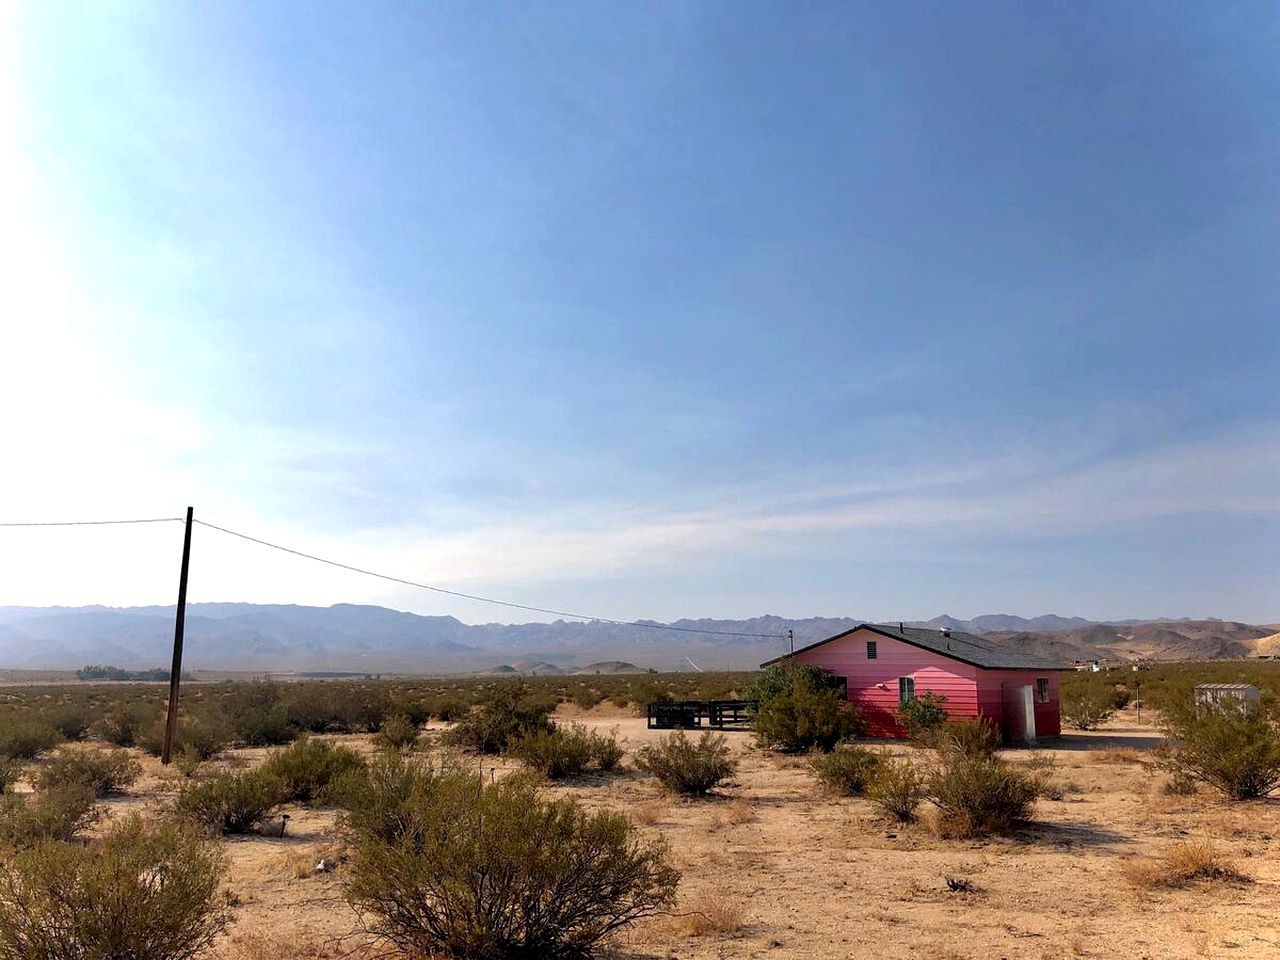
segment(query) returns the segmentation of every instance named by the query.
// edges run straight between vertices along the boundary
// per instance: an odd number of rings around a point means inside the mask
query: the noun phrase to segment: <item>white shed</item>
[[[1255,704],[1260,702],[1260,691],[1254,685],[1239,683],[1205,683],[1196,685],[1195,692],[1195,703],[1200,704],[1221,704],[1227,702],[1245,704]]]

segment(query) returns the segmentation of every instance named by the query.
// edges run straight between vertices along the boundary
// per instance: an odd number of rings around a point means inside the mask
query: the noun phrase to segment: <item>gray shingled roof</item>
[[[1034,655],[984,637],[966,633],[887,624],[864,623],[852,629],[801,648],[797,653],[819,646],[848,635],[860,629],[867,628],[884,636],[902,641],[981,668],[991,669],[1044,670],[1065,670],[1074,668],[1065,664]],[[773,663],[786,657],[781,657],[767,663]]]

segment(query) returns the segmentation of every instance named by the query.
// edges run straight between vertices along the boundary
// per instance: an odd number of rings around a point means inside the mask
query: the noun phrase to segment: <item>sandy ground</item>
[[[592,808],[618,808],[643,822],[642,830],[666,836],[682,876],[678,917],[646,920],[616,942],[615,956],[626,958],[946,958],[1271,958],[1280,956],[1280,802],[1226,803],[1205,794],[1174,798],[1159,790],[1166,778],[1149,763],[1156,732],[1127,716],[1099,732],[1067,736],[1041,749],[1056,761],[1055,777],[1067,790],[1062,801],[1039,801],[1035,825],[1012,839],[976,842],[938,840],[924,824],[905,828],[882,821],[865,800],[832,799],[820,790],[803,760],[762,752],[745,732],[727,734],[741,767],[721,798],[688,802],[665,797],[654,780],[632,771],[545,789],[548,795],[573,795]],[[316,874],[315,863],[340,851],[334,809],[292,808],[287,838],[248,837],[224,842],[231,864],[229,886],[238,900],[235,925],[218,955],[228,959],[292,960],[345,957],[362,942],[358,920],[340,897],[340,872]],[[1175,890],[1135,891],[1120,872],[1126,859],[1155,857],[1180,840],[1207,839],[1256,881],[1249,884],[1202,883]],[[163,806],[178,777],[147,760],[147,772],[130,796],[108,802],[112,813]],[[570,708],[565,716],[617,734],[630,750],[658,735],[622,711],[583,714]],[[721,929],[695,934],[696,918],[722,916]],[[951,892],[946,878],[969,881],[971,892]],[[245,762],[257,763],[265,751],[236,751]],[[368,750],[368,737],[341,737],[343,741]],[[507,761],[479,760],[500,775]],[[1029,760],[1029,751],[1007,751],[1014,762]]]

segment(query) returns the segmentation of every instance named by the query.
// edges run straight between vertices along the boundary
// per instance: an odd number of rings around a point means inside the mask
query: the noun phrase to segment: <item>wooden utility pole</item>
[[[788,629],[789,651],[792,655],[795,652],[794,647],[794,629]]]
[[[167,766],[171,761],[173,739],[176,727],[180,681],[181,677],[186,602],[193,516],[193,508],[188,506],[186,516],[183,551],[181,564],[179,590],[176,613],[173,653],[171,669],[170,685],[161,762]]]

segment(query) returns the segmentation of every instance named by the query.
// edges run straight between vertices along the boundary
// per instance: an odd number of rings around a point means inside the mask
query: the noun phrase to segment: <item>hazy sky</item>
[[[618,617],[842,615],[890,618],[993,612],[1280,619],[1280,17],[1274,4],[1107,3],[1088,4],[287,4],[27,4],[0,12],[0,521],[178,515],[189,502],[204,519],[401,576],[525,602]],[[0,530],[0,604],[173,602],[181,529]],[[328,570],[197,529],[191,598],[318,603],[373,602],[478,621],[513,615]]]

